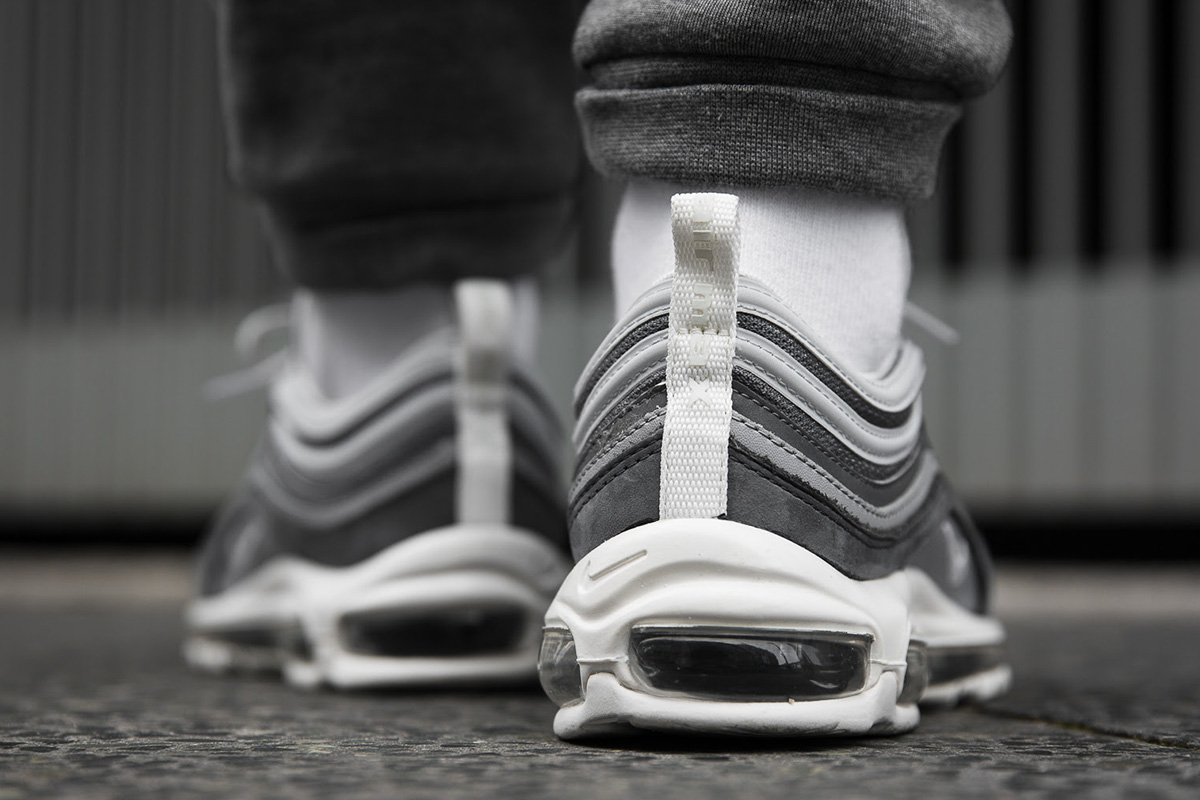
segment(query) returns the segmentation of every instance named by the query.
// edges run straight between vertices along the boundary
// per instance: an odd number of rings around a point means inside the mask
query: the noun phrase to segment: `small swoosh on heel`
[[[607,565],[593,572],[591,569],[592,565],[590,561],[586,573],[589,580],[595,581],[600,579],[636,562],[647,555],[647,550],[641,550]]]

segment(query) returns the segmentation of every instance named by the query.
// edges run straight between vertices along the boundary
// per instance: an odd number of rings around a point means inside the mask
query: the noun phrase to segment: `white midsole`
[[[285,675],[295,684],[312,685],[323,682],[342,687],[442,683],[492,678],[516,678],[533,674],[540,634],[537,623],[569,567],[564,557],[540,536],[507,526],[480,524],[441,528],[406,539],[355,565],[340,568],[324,566],[293,557],[276,558],[220,595],[193,601],[186,614],[190,634],[184,654],[194,666],[215,669],[229,668],[231,658],[243,656],[213,635],[224,631],[254,629],[279,630],[298,625],[313,652],[311,659],[299,660],[280,654]],[[339,635],[339,623],[347,614],[363,612],[420,612],[465,606],[477,608],[500,607],[523,609],[530,621],[519,646],[509,653],[467,658],[392,658],[348,652]]]
[[[666,730],[705,730],[748,733],[864,733],[874,730],[898,731],[913,727],[919,718],[915,705],[896,704],[906,674],[906,657],[910,640],[921,639],[932,647],[989,645],[1003,642],[1004,631],[997,621],[962,610],[920,571],[909,568],[875,580],[852,580],[806,549],[772,533],[735,522],[712,519],[655,521],[618,535],[593,550],[568,575],[546,615],[546,627],[571,631],[586,693],[582,702],[559,709],[554,730],[566,738],[602,732],[616,723]],[[792,702],[720,702],[667,695],[648,687],[630,663],[630,629],[640,625],[670,627],[695,626],[841,633],[871,637],[870,661],[864,690],[850,697]]]

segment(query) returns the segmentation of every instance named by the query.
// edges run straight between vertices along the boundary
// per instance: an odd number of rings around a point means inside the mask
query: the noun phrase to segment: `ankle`
[[[408,346],[430,331],[453,323],[453,298],[448,286],[429,284],[388,291],[314,292],[301,289],[294,293],[292,323],[294,347],[299,359],[324,394],[332,400],[355,393],[388,367]]]
[[[429,283],[382,291],[320,292],[298,289],[293,295],[292,328],[293,346],[299,360],[327,398],[336,399],[354,394],[390,366],[409,347],[430,332],[455,325],[454,285]],[[536,355],[539,299],[536,284],[532,279],[521,279],[513,283],[514,321],[513,356],[526,363],[532,363]]]
[[[901,205],[804,189],[729,189],[739,197],[742,273],[763,282],[803,319],[835,357],[854,368],[869,372],[882,368],[897,347],[910,270],[909,244]],[[631,182],[627,188],[617,219],[613,244],[614,281],[619,315],[654,283],[670,274],[674,267],[674,248],[670,232],[671,196],[690,188],[647,182]]]

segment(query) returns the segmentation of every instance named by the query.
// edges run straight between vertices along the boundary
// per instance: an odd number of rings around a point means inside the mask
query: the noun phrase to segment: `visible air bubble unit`
[[[720,701],[745,702],[777,702],[834,698],[854,694],[866,688],[872,637],[828,632],[763,631],[759,629],[634,627],[630,641],[631,666],[649,687],[668,693]],[[907,705],[919,702],[932,678],[951,680],[963,669],[984,669],[1001,662],[1001,648],[966,648],[930,652],[924,642],[913,640],[908,647],[904,679],[898,704]],[[544,632],[537,669],[543,690],[560,708],[583,700],[583,686],[573,635],[566,629],[546,628]],[[940,664],[943,674],[934,673],[934,664]]]
[[[345,615],[341,620],[340,631],[343,644],[347,651],[363,655],[391,657],[447,657],[472,656],[510,652],[517,648],[525,633],[525,611],[515,607],[465,607],[428,610],[417,613],[372,611]]]
[[[741,702],[770,702],[835,698],[860,692],[866,685],[871,637],[865,635],[724,628],[685,628],[635,627],[631,633],[631,663],[647,685],[663,692],[681,694],[697,698]]]
[[[280,662],[279,641],[278,629],[264,626],[245,626],[220,629],[211,629],[195,636],[194,641],[199,645],[207,644],[217,646],[228,660],[221,664],[221,668],[252,672],[273,672],[278,670]]]
[[[945,683],[992,669],[1004,663],[1004,648],[1000,646],[974,646],[976,647],[931,648],[928,652],[930,683],[937,684]]]
[[[311,662],[314,656],[313,647],[301,624],[292,624],[280,629],[277,634],[277,643],[280,649],[290,657],[300,662]]]
[[[276,629],[268,627],[243,627],[241,628],[227,628],[208,631],[204,634],[206,638],[241,648],[270,649],[276,646],[278,638]]]
[[[906,669],[902,689],[897,701],[900,705],[909,705],[917,703],[925,692],[930,680],[930,673],[927,649],[923,642],[912,640],[909,645],[906,658]]]
[[[543,689],[549,698],[560,707],[567,706],[582,700],[582,679],[576,653],[575,642],[570,632],[562,629],[549,628],[544,630],[538,665],[539,678]]]

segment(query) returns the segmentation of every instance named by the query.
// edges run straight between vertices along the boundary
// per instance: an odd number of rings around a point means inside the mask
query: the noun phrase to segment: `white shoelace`
[[[288,348],[284,347],[246,368],[212,378],[205,382],[203,392],[206,399],[212,402],[228,400],[266,387],[281,371],[286,360]],[[262,307],[251,312],[239,323],[234,336],[234,349],[241,360],[249,360],[255,357],[263,340],[270,334],[288,328],[291,308],[290,303],[280,303]]]
[[[906,301],[903,311],[904,319],[924,331],[937,340],[946,345],[951,346],[957,345],[961,339],[957,330],[931,313],[921,308],[910,301]]]

